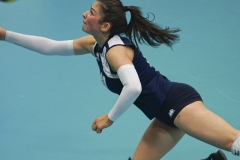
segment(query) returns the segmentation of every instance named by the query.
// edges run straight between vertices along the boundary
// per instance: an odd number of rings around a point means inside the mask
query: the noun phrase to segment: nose
[[[87,11],[83,13],[83,18],[86,19],[86,16],[88,11]]]
[[[85,11],[82,15],[84,19],[86,18],[85,13],[86,13]]]

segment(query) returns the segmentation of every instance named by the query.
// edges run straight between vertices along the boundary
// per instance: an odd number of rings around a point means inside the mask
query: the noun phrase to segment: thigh
[[[211,145],[215,146],[219,148],[224,149],[229,151],[232,143],[239,133],[239,131],[235,129],[230,125],[223,119],[205,107],[202,101],[197,101],[195,102],[190,104],[182,109],[180,113],[177,116],[174,121],[174,123],[178,128],[182,130],[186,133],[194,137]]]
[[[158,160],[162,157],[177,144],[178,141],[183,137],[184,133],[179,129],[178,128],[169,126],[162,122],[157,119],[154,119],[144,134],[134,154],[133,159],[134,160]]]

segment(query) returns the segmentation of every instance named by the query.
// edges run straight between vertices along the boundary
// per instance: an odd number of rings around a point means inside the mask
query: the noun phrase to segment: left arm
[[[113,107],[107,115],[106,114],[100,117],[95,120],[92,126],[92,129],[98,133],[101,133],[103,128],[105,128],[109,126],[129,108],[134,102],[140,94],[141,92],[141,84],[137,73],[132,63],[132,61],[134,54],[133,50],[129,47],[123,46],[115,46],[108,51],[107,56],[108,63],[109,63],[112,69],[112,70],[117,71],[117,73],[123,85],[123,88],[119,97],[117,101]]]

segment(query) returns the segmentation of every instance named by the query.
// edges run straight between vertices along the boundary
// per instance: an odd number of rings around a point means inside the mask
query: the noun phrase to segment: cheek
[[[98,30],[100,26],[98,22],[99,20],[95,18],[89,18],[87,22],[89,27],[93,30]]]

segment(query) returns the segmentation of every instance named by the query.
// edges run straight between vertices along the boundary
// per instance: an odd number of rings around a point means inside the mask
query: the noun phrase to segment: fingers
[[[97,129],[97,125],[93,125],[92,128],[93,131],[96,131]]]
[[[92,130],[95,131],[97,132],[95,133],[102,133],[102,127],[98,126],[100,125],[95,124],[92,126]]]
[[[96,133],[102,133],[102,129],[98,129],[97,128]]]
[[[103,129],[109,127],[111,125],[112,125],[113,122],[108,119],[108,115],[106,114],[105,114],[101,116],[97,118],[96,118],[92,124],[92,130],[98,132],[96,133],[101,133]]]
[[[95,133],[102,133],[102,128],[99,123],[98,119],[97,119],[93,122],[92,126],[92,130],[95,131],[97,132]]]
[[[97,120],[96,118],[92,124],[92,130],[96,131],[97,130],[98,120],[99,122],[98,117]]]

